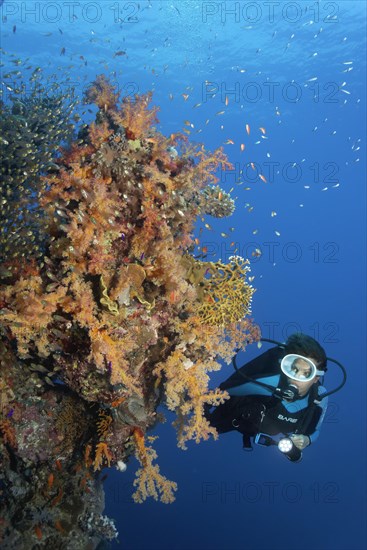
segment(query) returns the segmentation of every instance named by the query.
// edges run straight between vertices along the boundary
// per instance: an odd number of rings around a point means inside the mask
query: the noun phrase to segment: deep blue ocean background
[[[154,103],[160,107],[159,128],[165,135],[187,128],[193,141],[203,142],[208,149],[223,146],[236,171],[219,174],[222,187],[238,199],[235,213],[231,218],[198,220],[196,234],[208,251],[208,260],[227,259],[234,251],[250,259],[254,287],[253,316],[265,337],[283,341],[293,332],[302,331],[318,339],[329,355],[343,363],[349,373],[346,387],[329,399],[329,408],[319,440],[304,452],[303,462],[293,465],[274,449],[257,448],[251,453],[244,453],[240,434],[233,432],[199,445],[191,442],[187,451],[177,449],[172,414],[166,410],[167,422],[154,430],[161,473],[178,483],[177,499],[171,506],[149,501],[141,505],[132,503],[132,484],[138,463],[132,458],[125,473],[110,469],[106,481],[106,513],[115,519],[120,536],[110,549],[143,550],[228,550],[236,548],[254,550],[364,550],[366,546],[366,241],[366,4],[363,0],[328,2],[211,2],[187,0],[43,2],[5,0],[2,6],[2,72],[9,69],[9,55],[28,61],[34,67],[41,67],[45,76],[54,74],[64,87],[74,86],[79,97],[89,82],[101,73],[113,76],[123,95],[154,90]],[[341,381],[340,372],[331,363],[324,383],[329,391]],[[211,388],[233,373],[232,366],[224,365],[221,372],[212,375]],[[261,352],[254,344],[240,357],[243,363]]]

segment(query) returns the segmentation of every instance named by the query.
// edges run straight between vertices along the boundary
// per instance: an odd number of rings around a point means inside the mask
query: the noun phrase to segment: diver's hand
[[[291,435],[290,438],[294,444],[298,449],[302,450],[308,446],[310,445],[310,439],[308,435],[294,434],[296,435]]]

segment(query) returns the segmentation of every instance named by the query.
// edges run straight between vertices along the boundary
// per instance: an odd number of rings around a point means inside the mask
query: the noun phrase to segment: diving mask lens
[[[295,354],[288,354],[282,359],[281,364],[281,370],[287,377],[297,381],[303,382],[307,382],[312,380],[318,373],[317,368],[313,361],[306,357]]]

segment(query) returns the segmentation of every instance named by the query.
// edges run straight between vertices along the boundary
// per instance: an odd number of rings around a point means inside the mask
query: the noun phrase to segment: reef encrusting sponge
[[[139,502],[150,496],[171,503],[176,486],[160,475],[153,448],[145,445],[145,432],[159,420],[156,409],[162,401],[177,414],[178,444],[184,449],[188,440],[200,441],[216,434],[203,415],[205,404],[221,404],[228,394],[208,390],[209,372],[220,368],[219,357],[229,362],[236,348],[258,338],[258,330],[248,318],[253,290],[246,281],[247,265],[243,258],[233,257],[228,264],[196,261],[189,253],[193,244],[195,218],[204,211],[211,195],[216,198],[212,213],[222,217],[232,210],[227,194],[218,190],[215,172],[219,167],[232,167],[220,149],[210,154],[204,147],[191,145],[183,135],[165,137],[154,128],[157,109],[150,106],[150,94],[124,99],[119,106],[117,93],[104,77],[99,77],[87,91],[85,101],[95,103],[99,109],[95,120],[55,159],[52,173],[43,176],[35,214],[41,209],[47,231],[42,240],[42,254],[9,260],[1,273],[0,312],[2,346],[1,371],[6,402],[2,411],[1,438],[3,469],[9,473],[11,463],[21,460],[24,467],[32,470],[38,489],[46,483],[47,491],[40,491],[33,505],[50,513],[45,520],[24,516],[15,529],[17,545],[26,540],[27,526],[36,538],[55,543],[55,536],[64,537],[77,527],[71,523],[82,517],[78,524],[83,542],[115,535],[112,527],[90,503],[89,494],[97,490],[95,474],[104,465],[122,465],[133,452],[140,462],[134,497]],[[20,513],[11,475],[4,474],[13,517]],[[77,497],[74,513],[64,498],[65,488]],[[31,414],[33,439],[26,439],[27,424],[20,420]],[[36,447],[41,424],[45,434],[42,451]],[[24,480],[24,498],[29,498],[29,479]],[[221,197],[225,197],[226,208],[218,208]],[[11,536],[5,524],[4,539]],[[68,479],[74,470],[73,483]]]

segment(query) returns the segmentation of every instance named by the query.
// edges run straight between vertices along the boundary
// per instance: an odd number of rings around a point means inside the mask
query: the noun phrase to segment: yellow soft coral
[[[151,447],[146,447],[143,433],[140,429],[136,428],[133,433],[135,442],[136,452],[136,456],[142,467],[137,471],[133,486],[138,487],[132,496],[135,502],[142,503],[146,498],[151,497],[164,503],[171,503],[175,500],[174,493],[177,489],[177,483],[168,480],[160,474],[159,466],[157,464],[153,465],[152,463],[157,457],[156,451]]]
[[[210,435],[216,438],[218,433],[212,428],[204,416],[204,404],[216,406],[224,402],[227,397],[226,393],[218,390],[209,392],[207,388],[209,380],[208,371],[220,369],[220,364],[213,360],[207,360],[205,363],[199,359],[194,363],[182,349],[176,349],[164,363],[159,364],[155,370],[155,374],[160,378],[164,372],[167,407],[177,413],[178,418],[175,424],[178,429],[178,443],[181,448],[186,449],[186,441],[195,440],[198,444],[201,439],[207,440]]]
[[[94,463],[94,471],[98,470],[102,467],[103,463],[106,459],[107,465],[110,466],[111,461],[113,457],[112,456],[108,449],[107,444],[103,442],[99,442],[96,447],[95,459],[93,465]]]
[[[108,414],[105,410],[100,410],[98,414],[99,414],[99,417],[97,423],[97,432],[100,438],[101,439],[105,439],[107,436],[110,427],[112,422],[113,422],[112,417],[112,416]]]

